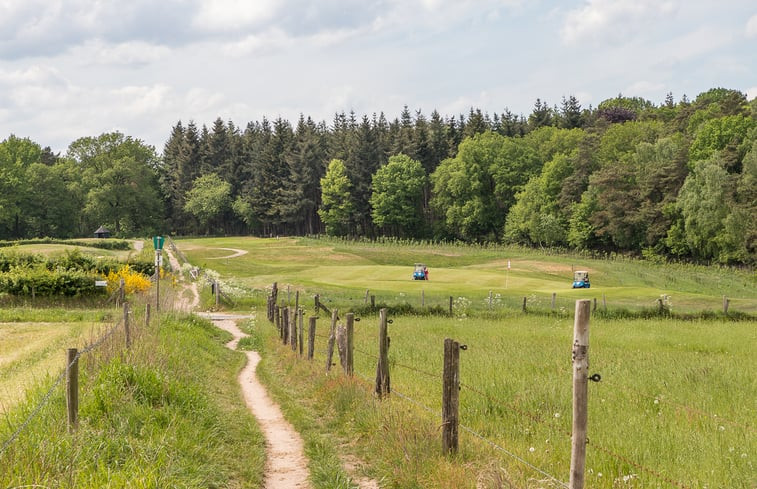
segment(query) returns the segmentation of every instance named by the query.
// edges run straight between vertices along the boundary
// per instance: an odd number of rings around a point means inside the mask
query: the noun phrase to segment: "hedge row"
[[[52,238],[35,238],[33,239],[6,241],[0,241],[0,247],[7,247],[17,245],[42,244],[58,244],[96,248],[111,250],[129,250],[131,246],[129,241],[118,239],[77,240],[68,240]]]
[[[83,271],[58,269],[50,270],[40,267],[33,268],[15,268],[8,272],[0,273],[0,292],[8,293],[13,295],[58,296],[78,297],[99,294],[104,294],[105,287],[95,287],[95,281],[102,278],[98,274]]]
[[[117,272],[123,265],[127,264],[135,271],[150,276],[154,274],[155,269],[153,260],[134,258],[128,260],[124,263],[113,259],[99,259],[82,253],[77,250],[67,252],[62,255],[54,257],[48,257],[38,254],[19,253],[14,250],[0,252],[0,272],[6,273],[17,268],[37,268],[41,267],[51,271],[59,269],[85,271],[107,275],[112,272]]]

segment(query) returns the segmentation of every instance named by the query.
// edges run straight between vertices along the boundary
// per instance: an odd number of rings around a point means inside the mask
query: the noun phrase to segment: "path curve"
[[[246,250],[237,249],[229,248],[215,248],[218,249],[225,250],[234,252],[233,254],[219,257],[208,258],[211,259],[225,259],[238,257],[246,254],[249,252]]]
[[[308,480],[307,461],[304,454],[304,444],[301,437],[284,417],[280,409],[269,396],[264,386],[258,380],[254,372],[261,357],[256,351],[246,351],[248,361],[238,377],[246,404],[258,421],[266,441],[267,459],[264,488],[269,489],[308,489],[312,487]],[[235,349],[240,339],[246,336],[236,325],[236,319],[240,319],[244,316],[231,316],[212,314],[207,316],[218,327],[230,333],[235,338],[225,345],[231,349]]]

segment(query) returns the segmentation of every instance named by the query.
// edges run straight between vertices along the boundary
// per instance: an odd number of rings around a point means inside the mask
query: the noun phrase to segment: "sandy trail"
[[[225,248],[216,248],[219,249],[235,252],[233,254],[219,257],[209,258],[210,259],[224,259],[233,258],[244,255],[248,253],[248,251],[239,249]]]
[[[246,351],[247,363],[238,376],[238,381],[241,386],[246,405],[257,419],[266,440],[267,461],[264,488],[269,489],[308,489],[312,487],[308,480],[307,460],[304,454],[304,445],[300,436],[285,419],[278,405],[273,402],[265,388],[256,377],[256,368],[260,360],[260,355],[256,352]],[[218,327],[232,334],[234,339],[225,345],[234,351],[240,339],[246,336],[236,325],[237,320],[249,318],[249,316],[213,313],[199,313],[210,320]],[[176,308],[189,313],[199,306],[199,294],[196,281],[184,286],[192,292],[192,299],[187,299],[181,294]],[[368,478],[352,476],[352,482],[362,489],[379,489],[377,481]],[[344,460],[344,469],[353,474],[362,463],[357,458]],[[173,270],[180,270],[180,265],[169,246],[165,250]],[[242,250],[233,250],[237,253],[228,257],[240,256],[248,252]],[[184,281],[183,275],[179,274],[179,280]]]
[[[300,436],[285,419],[277,404],[272,401],[264,387],[257,379],[255,371],[260,358],[259,353],[247,351],[248,362],[238,376],[246,404],[257,419],[266,440],[267,458],[265,489],[288,489],[311,488],[308,478],[309,474],[304,453],[304,445]],[[216,326],[232,334],[235,338],[226,345],[229,349],[235,349],[240,339],[245,336],[237,326],[235,320],[222,315],[209,315]]]

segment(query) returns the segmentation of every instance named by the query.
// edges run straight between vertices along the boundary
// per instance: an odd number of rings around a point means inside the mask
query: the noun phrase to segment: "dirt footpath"
[[[271,399],[262,384],[258,380],[254,372],[260,359],[258,352],[246,352],[248,362],[240,373],[238,379],[242,389],[246,404],[258,421],[266,440],[267,458],[265,482],[264,487],[268,489],[297,489],[311,488],[308,478],[309,474],[301,437],[284,418],[280,409]],[[218,315],[211,315],[210,318],[216,326],[232,334],[235,338],[225,346],[235,350],[239,339],[245,336],[239,329],[233,319],[226,319]]]

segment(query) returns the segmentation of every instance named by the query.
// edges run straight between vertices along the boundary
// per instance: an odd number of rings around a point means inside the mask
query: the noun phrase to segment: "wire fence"
[[[558,430],[563,436],[571,437],[572,433],[564,428],[564,419],[558,419],[553,416],[543,416],[519,407],[515,404],[495,397],[472,385],[465,383],[459,383],[460,389],[471,393],[537,424],[545,426],[552,430]],[[569,487],[566,483],[542,468],[530,462],[523,456],[508,448],[500,440],[494,440],[475,429],[461,422],[459,427],[468,434],[507,456],[540,476],[545,477],[553,484],[559,487]],[[619,453],[615,450],[608,448],[596,440],[591,441],[587,439],[587,443],[594,447],[597,451],[621,464],[627,465],[660,481],[682,489],[688,489],[687,485],[666,475],[661,471],[647,466]],[[441,409],[434,409],[404,392],[398,391],[396,384],[392,385],[391,394],[435,416],[441,416]],[[400,368],[421,376],[441,381],[443,376],[416,366],[390,359],[390,367],[395,368]],[[362,355],[369,361],[379,361],[379,356],[363,349],[353,346],[353,352]],[[370,388],[374,381],[368,378],[361,372],[354,370],[355,376],[363,380]],[[316,333],[314,338],[329,339],[330,336]],[[698,412],[704,416],[709,416],[702,411],[691,407],[692,412]],[[317,352],[325,355],[327,351],[318,349]],[[690,408],[681,403],[681,408]],[[751,429],[747,424],[746,428]]]
[[[42,398],[29,413],[24,420],[0,446],[0,457],[28,427],[40,413],[50,400],[58,387],[65,378],[68,372],[75,363],[82,357],[92,352],[98,348],[110,338],[111,338],[118,329],[124,326],[124,319],[120,319],[96,340],[77,352],[73,359],[66,366],[46,392]]]

